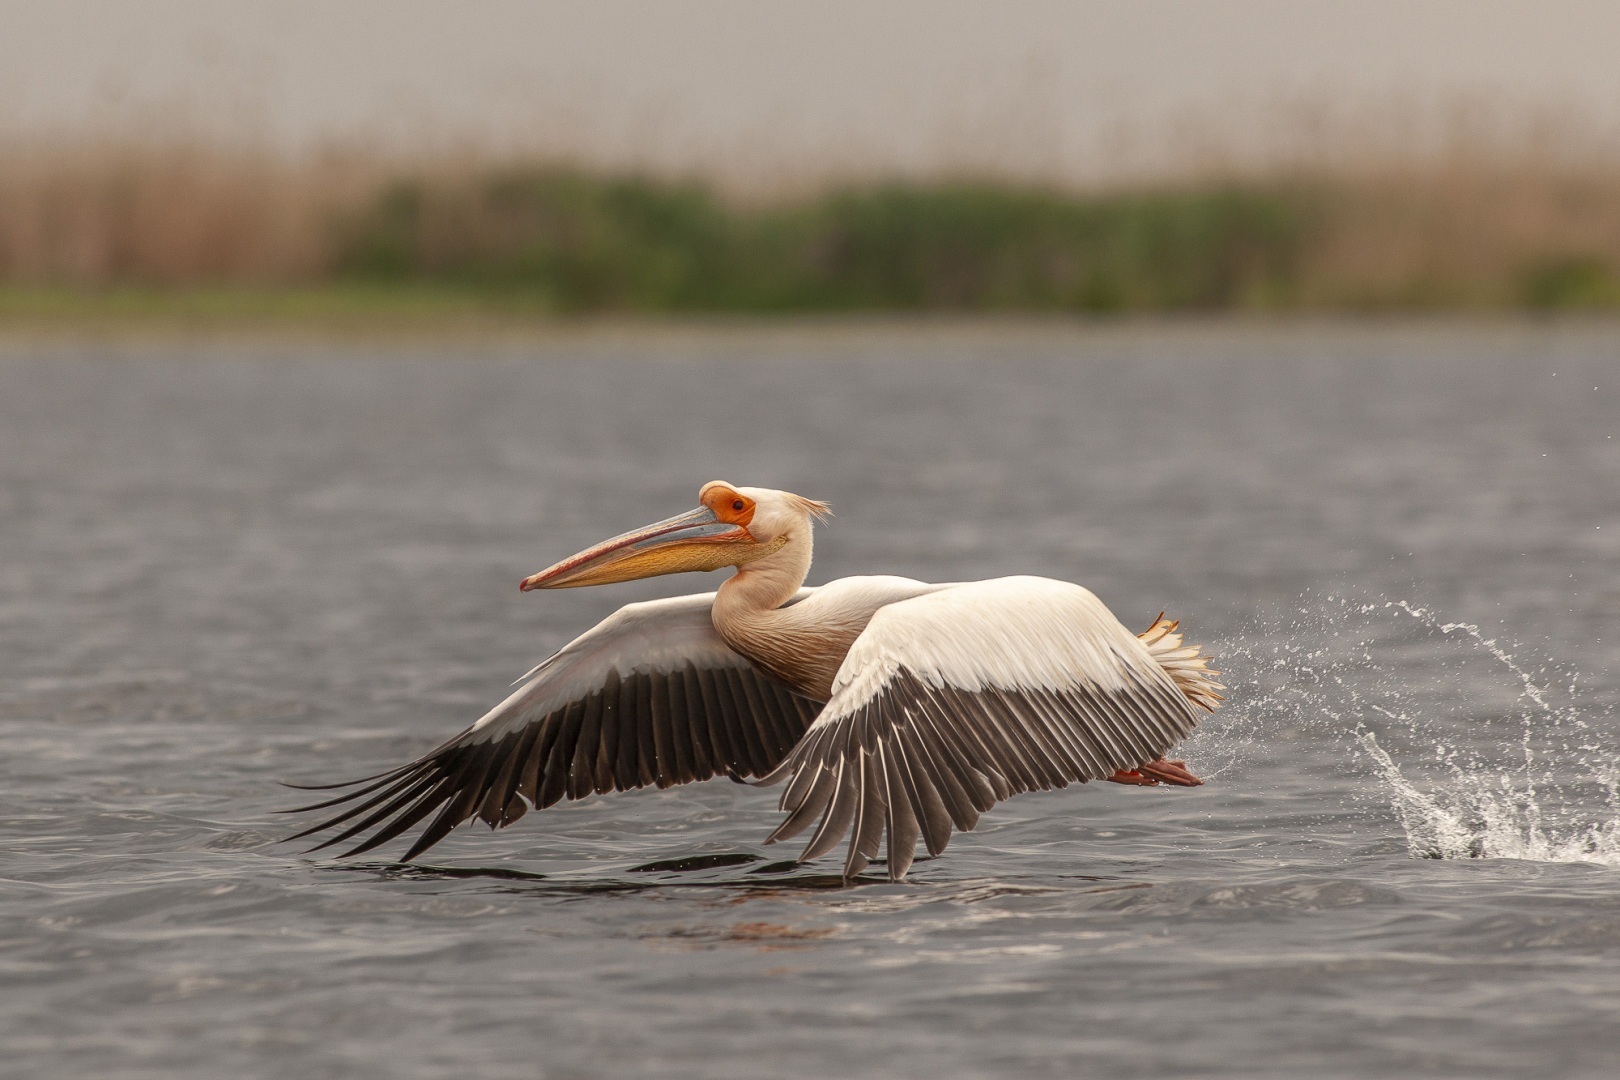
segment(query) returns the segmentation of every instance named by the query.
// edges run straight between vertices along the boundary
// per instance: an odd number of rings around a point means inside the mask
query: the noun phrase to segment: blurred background
[[[0,319],[19,320],[158,313],[291,317],[890,311],[1465,311],[1620,308],[1620,7],[1598,0],[1032,2],[624,3],[199,0],[0,0]]]

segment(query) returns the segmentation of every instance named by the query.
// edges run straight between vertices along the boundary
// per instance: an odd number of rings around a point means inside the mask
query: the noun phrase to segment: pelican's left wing
[[[724,642],[711,623],[712,593],[627,605],[532,670],[518,689],[472,726],[415,761],[388,772],[334,787],[354,789],[301,811],[345,806],[337,815],[287,839],[344,826],[320,848],[375,830],[346,855],[358,854],[391,840],[436,813],[403,857],[408,862],[469,818],[478,817],[494,828],[511,824],[528,810],[597,793],[654,785],[663,787],[729,774],[738,777],[763,775],[780,762],[802,735],[821,707],[766,678]]]
[[[780,806],[789,815],[769,840],[790,838],[821,817],[800,861],[822,856],[853,831],[843,873],[853,877],[876,855],[885,830],[889,878],[904,877],[920,833],[931,855],[944,849],[952,828],[973,829],[980,813],[1015,793],[1110,777],[1156,760],[1193,730],[1201,713],[1147,644],[1128,631],[1091,592],[1075,584],[1022,576],[962,584],[881,607],[855,642],[837,674],[831,699],[795,749],[763,783],[789,778]]]

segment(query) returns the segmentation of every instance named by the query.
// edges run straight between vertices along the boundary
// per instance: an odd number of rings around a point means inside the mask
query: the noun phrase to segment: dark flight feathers
[[[460,823],[475,817],[497,829],[518,820],[530,808],[546,808],[561,800],[656,785],[661,788],[726,775],[742,778],[764,776],[788,755],[821,707],[769,681],[733,653],[735,663],[716,666],[688,661],[678,669],[621,675],[610,666],[598,688],[514,729],[487,739],[472,727],[424,756],[396,770],[352,782],[354,791],[289,813],[343,806],[343,811],[289,838],[295,839],[342,826],[342,830],[310,850],[319,850],[371,833],[343,855],[360,854],[380,846],[435,815],[402,858],[408,862],[444,838]]]

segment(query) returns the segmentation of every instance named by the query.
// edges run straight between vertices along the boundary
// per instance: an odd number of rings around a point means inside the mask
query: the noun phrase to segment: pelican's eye
[[[701,499],[702,503],[711,510],[719,521],[740,526],[746,527],[752,519],[755,509],[754,501],[747,496],[728,487],[716,484],[706,487]]]

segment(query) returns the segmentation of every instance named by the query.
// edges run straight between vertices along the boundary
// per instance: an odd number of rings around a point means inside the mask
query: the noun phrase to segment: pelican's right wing
[[[1142,640],[1125,628],[1093,594],[1076,584],[1023,576],[955,585],[880,608],[853,644],[836,677],[831,698],[797,747],[763,783],[789,777],[780,805],[789,816],[769,839],[789,838],[821,817],[800,861],[824,855],[852,832],[844,876],[863,870],[888,832],[888,876],[897,880],[907,872],[919,833],[931,854],[943,850],[953,828],[973,829],[980,813],[1015,793],[1107,778],[1154,761],[1191,732],[1202,714],[1220,699],[1197,649],[1183,649],[1172,625],[1158,622]]]
[[[375,830],[347,855],[372,850],[438,812],[402,858],[410,861],[474,815],[496,828],[512,823],[532,807],[547,808],[561,799],[654,785],[665,787],[721,775],[760,776],[788,755],[821,707],[766,679],[724,642],[711,623],[712,593],[627,605],[534,669],[517,691],[472,726],[417,760],[385,773],[333,787],[356,787],[342,796],[298,810],[307,811],[349,804],[342,812],[288,839],[346,826],[320,848]]]

